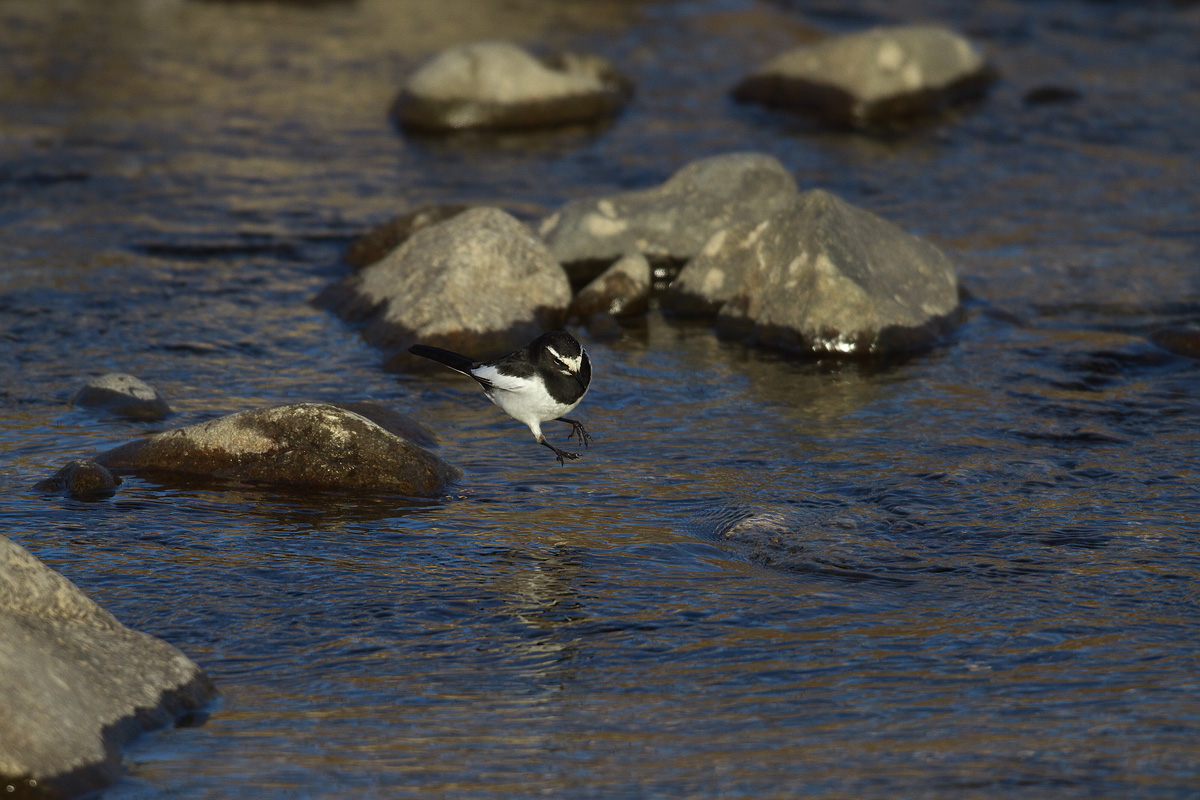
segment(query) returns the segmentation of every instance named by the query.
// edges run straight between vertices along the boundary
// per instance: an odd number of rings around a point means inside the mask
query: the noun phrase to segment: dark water
[[[1149,343],[1154,328],[1200,319],[1200,11],[1194,3],[924,2],[467,3],[463,0],[286,5],[162,0],[0,2],[0,529],[77,583],[125,623],[171,641],[203,666],[223,692],[204,725],[146,735],[127,751],[128,776],[106,798],[345,797],[1196,797],[1200,792],[1200,365]],[[305,302],[333,277],[347,238],[409,205],[436,200],[503,198],[532,215],[572,197],[653,184],[695,157],[748,148],[775,154],[805,186],[824,186],[935,241],[951,255],[972,298],[962,330],[935,351],[892,365],[806,364],[754,352],[654,316],[615,344],[587,340],[597,379],[580,413],[597,439],[584,459],[563,469],[465,384],[387,375],[353,330]],[[372,398],[412,412],[442,435],[441,455],[466,470],[452,497],[415,508],[382,498],[169,489],[133,478],[106,502],[44,498],[28,489],[63,463],[144,433],[266,403]],[[892,141],[822,131],[797,120],[733,105],[724,93],[745,70],[812,31],[941,18],[981,41],[1006,75],[984,105]],[[385,115],[404,72],[440,46],[490,35],[609,54],[638,81],[636,102],[611,128],[496,140],[405,140]],[[158,427],[95,418],[65,402],[91,374],[130,371],[161,389],[178,414]],[[1049,85],[1080,92],[1075,103],[1026,105],[1025,93]]]

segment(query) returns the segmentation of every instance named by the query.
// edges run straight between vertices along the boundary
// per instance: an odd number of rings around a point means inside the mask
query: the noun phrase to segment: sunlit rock
[[[345,263],[355,269],[360,269],[380,260],[405,241],[418,230],[454,217],[474,206],[464,203],[426,205],[400,215],[377,226],[353,241],[349,246],[343,258]]]
[[[716,315],[720,333],[764,346],[805,354],[874,355],[927,347],[954,324],[960,307],[956,274],[947,257],[933,245],[864,210],[820,189],[800,194],[789,206],[759,221],[737,223],[715,234],[697,257],[682,270],[671,287],[667,302],[679,315]]]
[[[198,710],[216,693],[211,683],[199,667],[170,644],[124,626],[70,582],[6,537],[0,534],[0,784],[16,797],[73,797],[96,791],[119,778],[120,747],[142,731],[168,725],[184,714]]]
[[[631,85],[607,60],[591,55],[566,54],[542,61],[511,42],[487,41],[461,45],[438,54],[410,76],[395,104],[394,113],[402,127],[430,131],[532,128],[593,121],[614,115],[631,95]]]
[[[408,370],[425,362],[406,352],[411,345],[418,342],[485,357],[511,352],[563,321],[572,297],[566,274],[541,241],[516,219],[495,208],[479,207],[420,230],[387,257],[326,288],[314,301],[349,320],[364,321],[363,338],[384,351],[385,367]]]
[[[736,221],[760,219],[793,199],[797,190],[794,178],[775,158],[759,153],[736,153],[704,158],[686,165],[660,186],[602,197],[571,201],[541,223],[539,231],[555,257],[564,265],[575,282],[592,279],[620,257],[639,252],[655,263],[673,262],[676,266],[696,254],[714,232]]]
[[[835,124],[868,128],[901,119],[935,113],[955,103],[981,95],[996,76],[978,49],[969,40],[939,25],[915,25],[876,28],[848,35],[833,37],[811,45],[797,47],[773,58],[739,83],[733,94],[739,100],[811,113]]]
[[[174,478],[209,479],[256,484],[338,490],[363,490],[424,497],[439,497],[447,484],[461,476],[459,470],[400,435],[359,414],[331,404],[315,403],[267,407],[241,412],[132,441],[96,456],[94,460],[112,471],[169,480]]]
[[[111,415],[137,421],[155,421],[163,419],[171,413],[171,409],[155,389],[135,376],[121,373],[108,373],[91,380],[74,395],[70,403],[74,406],[95,409]]]
[[[36,491],[48,493],[63,494],[75,497],[103,496],[112,494],[123,480],[108,469],[90,460],[73,460],[60,469],[51,477],[41,481],[33,487]]]
[[[573,315],[586,319],[598,314],[606,314],[615,317],[640,315],[646,311],[651,290],[652,276],[650,264],[643,255],[635,253],[619,259],[611,267],[581,290],[573,300],[570,311]]]

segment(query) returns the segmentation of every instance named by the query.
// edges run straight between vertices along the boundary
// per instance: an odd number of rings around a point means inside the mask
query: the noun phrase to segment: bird
[[[582,423],[564,416],[577,407],[588,391],[591,378],[591,366],[588,354],[576,339],[565,331],[556,330],[541,335],[522,348],[491,361],[478,361],[457,353],[428,345],[416,344],[409,348],[409,353],[432,360],[470,377],[480,384],[486,396],[510,416],[529,427],[537,442],[553,451],[560,465],[565,466],[565,461],[578,459],[580,454],[562,450],[548,442],[541,428],[542,422],[557,421],[568,424],[573,428],[566,441],[576,438],[587,449],[591,438]]]

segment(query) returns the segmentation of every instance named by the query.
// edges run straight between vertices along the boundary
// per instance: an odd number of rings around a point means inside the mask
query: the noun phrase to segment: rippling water
[[[223,693],[201,725],[145,735],[127,751],[127,776],[106,798],[209,797],[1194,797],[1200,789],[1200,546],[1197,541],[1200,367],[1147,341],[1153,328],[1200,319],[1200,193],[1195,186],[1200,10],[1193,4],[1049,2],[753,3],[342,3],[315,5],[56,0],[3,4],[0,148],[0,529],[67,576],[127,624],[169,640],[203,666]],[[586,340],[597,376],[580,414],[596,437],[584,459],[563,469],[464,382],[387,375],[353,330],[305,302],[342,271],[336,261],[349,236],[413,203],[464,198],[502,198],[532,216],[569,198],[659,182],[688,160],[736,148],[773,153],[807,186],[824,186],[935,241],[950,254],[969,293],[967,323],[937,350],[890,364],[806,364],[716,341],[705,328],[651,317],[615,344]],[[466,471],[451,497],[417,506],[373,497],[168,488],[134,478],[104,502],[46,498],[28,489],[63,463],[144,433],[270,402],[375,399],[413,413],[442,435],[441,455]],[[943,18],[982,41],[1007,76],[983,105],[954,120],[887,142],[830,132],[730,103],[724,92],[750,66],[814,30]],[[607,130],[491,140],[405,140],[385,115],[402,74],[441,45],[486,35],[510,35],[612,55],[639,83],[635,104]],[[161,389],[178,414],[159,426],[105,420],[66,405],[89,375],[131,371]],[[1052,83],[1081,91],[1074,104],[1026,106],[1025,92]]]

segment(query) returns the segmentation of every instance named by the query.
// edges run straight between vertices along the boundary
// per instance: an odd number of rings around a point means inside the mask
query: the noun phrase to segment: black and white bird
[[[516,420],[528,426],[538,442],[554,452],[560,464],[579,458],[579,454],[561,450],[548,442],[541,429],[542,422],[559,421],[573,426],[568,441],[575,436],[586,449],[591,438],[582,423],[563,416],[575,409],[587,392],[591,377],[590,359],[578,341],[565,331],[552,331],[538,337],[523,348],[491,361],[481,362],[447,350],[420,344],[408,348],[410,353],[438,362],[477,381],[489,399]]]

